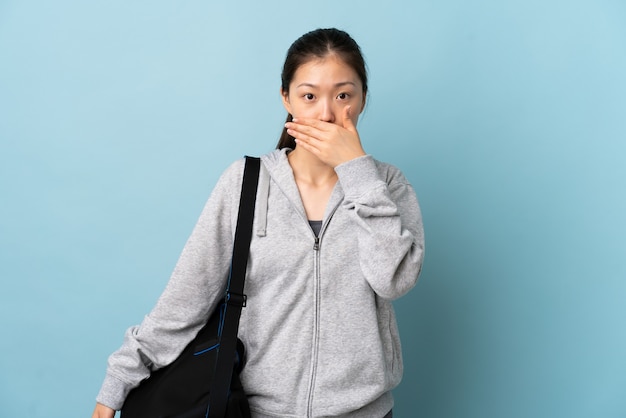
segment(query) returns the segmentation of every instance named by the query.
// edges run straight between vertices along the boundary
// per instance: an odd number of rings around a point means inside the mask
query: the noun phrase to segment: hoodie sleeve
[[[421,213],[414,190],[407,180],[397,168],[377,162],[368,154],[335,167],[345,196],[343,206],[352,212],[357,236],[360,263],[364,276],[374,291],[384,299],[395,299],[405,294],[415,285],[422,266],[424,251],[424,237]]]
[[[185,246],[166,287],[152,310],[144,319],[140,325],[129,328],[125,335],[123,345],[109,357],[106,376],[96,401],[117,410],[121,408],[128,393],[153,371],[169,364],[175,360],[204,324],[225,290],[229,267],[243,172],[243,159],[231,165],[222,175],[205,206]]]

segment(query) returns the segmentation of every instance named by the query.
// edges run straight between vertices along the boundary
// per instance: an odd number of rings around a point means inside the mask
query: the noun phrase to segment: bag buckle
[[[247,295],[243,294],[240,294],[232,292],[228,292],[227,291],[225,300],[227,304],[231,306],[242,307],[246,307],[247,303]]]

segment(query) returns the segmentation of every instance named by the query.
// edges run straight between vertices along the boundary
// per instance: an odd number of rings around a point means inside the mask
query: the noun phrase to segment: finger
[[[305,127],[289,125],[287,128],[287,133],[295,138],[293,139],[309,142],[319,139],[315,135],[311,135],[311,132]]]
[[[350,116],[351,116],[351,106],[349,105],[344,108],[343,115],[343,127],[348,130],[354,132],[356,132],[356,128]]]
[[[307,141],[302,139],[295,138],[295,141],[298,147],[301,147],[305,149],[314,154],[319,155],[320,151],[320,150]]]
[[[290,122],[285,124],[287,131],[291,136],[304,138],[305,135],[308,138],[318,138],[322,136],[324,131],[321,130],[313,126],[300,123]]]
[[[294,118],[292,122],[300,126],[304,126],[314,128],[321,131],[328,131],[332,124],[328,122],[322,121],[317,119],[309,118]]]

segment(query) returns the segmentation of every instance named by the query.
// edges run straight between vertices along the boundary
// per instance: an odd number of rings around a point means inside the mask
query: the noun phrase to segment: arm
[[[402,296],[414,286],[421,268],[423,258],[424,242],[421,214],[414,191],[404,176],[394,167],[381,165],[383,171],[370,156],[365,155],[352,115],[351,106],[345,106],[341,118],[341,125],[308,118],[295,118],[285,125],[290,135],[294,136],[298,147],[302,147],[315,155],[322,161],[335,169],[345,194],[344,206],[353,212],[356,225],[360,263],[365,276],[373,290],[383,298],[392,299]]]
[[[132,327],[126,332],[123,346],[109,357],[107,373],[96,402],[115,410],[120,409],[129,391],[135,387],[153,371],[169,364],[175,359],[203,325],[223,294],[228,274],[237,211],[230,209],[238,204],[243,168],[243,159],[232,165],[222,176],[210,197],[191,235],[186,244],[167,285],[152,311],[147,315],[139,326]],[[95,411],[103,411],[98,406]]]
[[[343,206],[352,211],[358,243],[360,264],[365,278],[376,293],[386,299],[395,299],[407,293],[415,284],[421,269],[424,253],[424,235],[421,214],[415,192],[404,176],[394,167],[382,164],[377,164],[371,156],[365,156],[343,163],[335,168],[345,195]]]

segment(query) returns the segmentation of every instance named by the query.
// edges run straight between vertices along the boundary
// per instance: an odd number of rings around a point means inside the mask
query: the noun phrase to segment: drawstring
[[[256,222],[256,235],[263,238],[266,234],[269,191],[269,187],[270,179],[269,174],[262,161],[259,177],[259,180],[256,201],[255,216]]]

